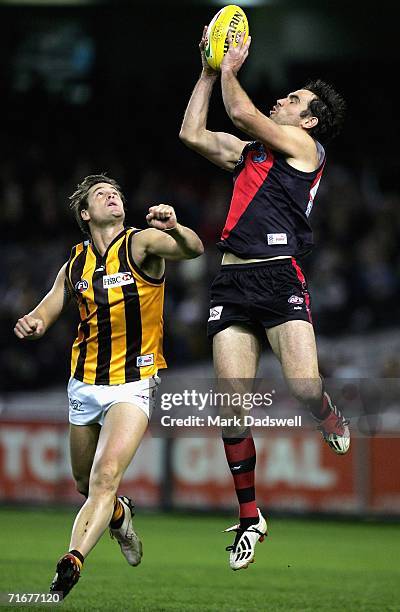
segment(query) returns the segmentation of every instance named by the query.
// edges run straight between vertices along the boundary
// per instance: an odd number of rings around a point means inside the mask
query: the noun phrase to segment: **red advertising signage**
[[[266,508],[276,508],[292,510],[323,511],[346,511],[358,509],[358,499],[352,453],[342,457],[334,455],[315,432],[307,432],[303,431],[297,434],[271,433],[265,438],[255,438],[257,450],[256,486],[258,503]],[[175,505],[192,506],[234,507],[235,497],[231,476],[227,468],[222,443],[219,439],[189,438],[179,440],[174,448],[173,461],[175,481],[173,490]]]
[[[21,422],[0,422],[0,500],[13,501],[25,500],[50,503],[82,502],[82,497],[76,490],[71,474],[69,454],[68,426],[59,424],[38,422]],[[135,501],[145,506],[157,506],[160,501],[160,484],[162,476],[161,451],[162,440],[148,437],[144,441],[135,458],[125,475],[124,486],[126,490],[135,492]]]
[[[295,434],[273,431],[264,438],[256,437],[257,455],[257,498],[262,508],[298,511],[379,512],[390,514],[400,514],[400,481],[396,468],[400,451],[400,438],[353,439],[350,453],[345,456],[335,456],[316,432],[303,429]],[[0,501],[32,501],[36,503],[82,503],[82,498],[76,491],[71,474],[67,425],[38,422],[0,421]],[[226,464],[222,442],[218,437],[209,438],[203,437],[175,438],[172,448],[172,503],[174,507],[207,509],[234,508],[236,504],[231,475]],[[156,507],[161,503],[161,491],[165,476],[165,440],[147,435],[127,472],[120,490],[133,495],[136,503],[143,506]]]

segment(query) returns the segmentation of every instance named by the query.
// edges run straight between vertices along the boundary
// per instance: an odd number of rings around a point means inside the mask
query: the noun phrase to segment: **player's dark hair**
[[[83,233],[90,235],[89,222],[82,219],[81,211],[87,207],[88,203],[87,199],[90,188],[99,183],[107,183],[113,186],[118,192],[125,207],[125,198],[118,183],[113,179],[109,177],[104,173],[102,174],[94,175],[90,175],[84,178],[82,182],[78,184],[76,189],[73,194],[69,197],[70,203],[70,207],[73,211],[77,222]]]
[[[310,81],[301,88],[312,92],[316,97],[316,99],[310,100],[307,111],[302,111],[300,117],[314,116],[318,118],[318,124],[308,131],[312,137],[324,144],[330,141],[340,133],[343,125],[347,106],[345,101],[341,95],[329,84],[319,79],[314,81]]]

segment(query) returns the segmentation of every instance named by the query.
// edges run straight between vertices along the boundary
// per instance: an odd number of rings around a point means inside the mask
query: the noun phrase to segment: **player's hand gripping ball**
[[[206,59],[210,67],[215,70],[220,70],[221,63],[229,47],[229,43],[233,35],[233,45],[237,46],[241,34],[244,33],[244,43],[246,42],[249,32],[247,17],[244,12],[239,6],[233,5],[228,5],[221,9],[214,17],[211,21],[207,29],[207,40],[204,51]]]

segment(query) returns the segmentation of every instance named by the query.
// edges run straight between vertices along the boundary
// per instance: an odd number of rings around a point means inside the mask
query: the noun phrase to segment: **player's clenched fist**
[[[14,328],[14,332],[18,338],[23,339],[37,339],[41,337],[44,333],[44,322],[40,319],[35,318],[30,315],[25,315],[18,320]]]
[[[151,227],[162,230],[168,230],[176,228],[177,224],[177,220],[175,212],[173,207],[169,205],[162,204],[150,207],[149,212],[146,216],[147,223]]]

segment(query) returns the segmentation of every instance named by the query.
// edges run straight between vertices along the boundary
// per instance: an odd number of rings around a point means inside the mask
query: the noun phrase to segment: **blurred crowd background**
[[[232,177],[184,147],[177,138],[183,113],[201,66],[197,46],[203,24],[208,22],[218,8],[215,4],[154,5],[147,9],[115,2],[92,6],[39,8],[0,6],[2,33],[0,44],[1,95],[2,113],[0,159],[0,207],[1,239],[0,366],[2,391],[40,388],[64,382],[68,374],[70,345],[76,331],[77,315],[73,306],[40,343],[19,343],[11,332],[17,318],[31,309],[51,286],[58,270],[68,258],[71,247],[82,239],[69,208],[68,198],[79,181],[88,174],[105,171],[119,182],[128,198],[128,224],[144,228],[148,206],[163,202],[175,205],[179,220],[199,232],[207,251],[202,258],[189,262],[168,264],[165,316],[165,349],[170,366],[209,361],[212,351],[205,334],[208,311],[208,287],[221,261],[216,246],[231,199]],[[352,334],[360,337],[385,328],[397,333],[400,292],[400,188],[398,178],[400,156],[397,144],[398,105],[393,83],[399,56],[394,25],[372,11],[361,12],[355,2],[342,18],[339,7],[324,8],[311,2],[273,3],[269,6],[245,7],[254,39],[249,57],[239,79],[260,109],[268,112],[277,98],[300,86],[311,76],[331,81],[347,100],[349,110],[344,132],[328,149],[328,161],[312,217],[316,244],[315,251],[302,262],[311,288],[316,334],[336,339]],[[210,129],[236,132],[226,116],[218,85],[210,105]],[[396,355],[389,354],[386,366],[396,377],[400,370]]]

